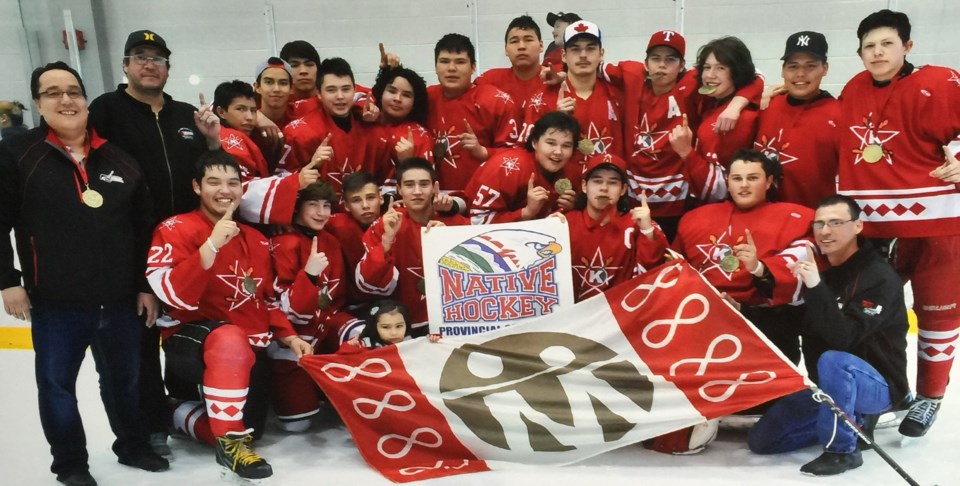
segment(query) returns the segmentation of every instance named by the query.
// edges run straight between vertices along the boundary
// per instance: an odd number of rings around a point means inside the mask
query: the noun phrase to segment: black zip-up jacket
[[[154,211],[158,222],[170,216],[190,211],[198,207],[198,199],[192,188],[195,164],[198,158],[207,148],[206,139],[197,128],[194,119],[195,107],[187,103],[176,101],[164,92],[164,105],[160,112],[154,113],[150,105],[137,100],[125,92],[127,84],[120,84],[116,91],[103,94],[89,104],[89,124],[103,137],[133,156],[140,165],[147,185],[152,193]]]
[[[150,292],[144,274],[153,221],[149,194],[136,161],[120,149],[90,132],[91,146],[85,162],[90,187],[103,195],[103,205],[98,208],[87,207],[81,200],[81,174],[74,160],[62,147],[48,139],[48,127],[42,125],[17,138],[0,142],[0,235],[0,285],[2,289],[23,285],[32,301],[66,307],[93,308],[130,299],[130,306],[138,292]],[[14,268],[12,247],[8,235],[13,228],[22,272]]]
[[[812,334],[826,343],[826,348],[854,354],[873,366],[886,380],[890,389],[891,400],[895,407],[901,405],[910,389],[906,373],[906,336],[908,325],[902,282],[895,271],[865,239],[859,237],[860,249],[842,264],[823,271],[821,282],[815,287],[806,289],[805,299],[807,307],[804,323],[805,332]]]

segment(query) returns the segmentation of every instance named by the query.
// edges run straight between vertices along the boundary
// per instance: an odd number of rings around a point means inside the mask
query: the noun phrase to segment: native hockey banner
[[[307,356],[301,361],[345,421],[365,461],[392,480],[403,482],[502,467],[507,463],[562,465],[744,409],[805,387],[805,378],[685,262],[677,260],[563,311],[482,335],[444,339],[437,343],[419,339],[356,354]]]
[[[432,228],[422,238],[424,274],[430,333],[446,336],[466,336],[490,331],[555,312],[574,303],[572,278],[571,267],[568,227],[556,217],[525,222],[474,226],[470,225]]]

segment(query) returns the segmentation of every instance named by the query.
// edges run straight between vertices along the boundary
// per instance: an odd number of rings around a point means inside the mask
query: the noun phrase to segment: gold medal
[[[422,294],[420,295],[426,295],[425,288],[425,281],[423,278],[419,279],[416,285],[417,286],[417,290]]]
[[[325,292],[321,292],[318,296],[318,308],[321,310],[325,310],[329,309],[332,303],[332,300],[329,295]]]
[[[863,149],[862,154],[862,159],[867,162],[872,164],[878,162],[882,158],[883,154],[883,150],[881,146],[877,144],[870,144]]]
[[[580,140],[578,144],[578,149],[582,154],[586,155],[590,155],[594,152],[595,146],[594,142],[587,138],[585,138]]]
[[[449,142],[446,136],[441,136],[436,139],[433,149],[435,160],[443,159],[447,156],[449,148]]]
[[[708,85],[703,85],[698,89],[698,93],[702,95],[708,95],[712,94],[716,91],[717,87],[716,86]]]
[[[87,188],[81,195],[82,202],[86,205],[92,208],[100,208],[103,204],[103,197],[100,193],[93,189]]]
[[[729,273],[734,271],[738,269],[739,265],[739,259],[735,256],[731,254],[724,256],[721,260],[720,265],[722,270]]]
[[[565,194],[567,190],[572,190],[573,186],[571,181],[566,178],[561,178],[555,182],[554,186],[557,193],[561,195]]]
[[[251,276],[248,275],[243,277],[243,287],[244,291],[251,295],[256,294],[257,289],[257,285],[255,281]]]

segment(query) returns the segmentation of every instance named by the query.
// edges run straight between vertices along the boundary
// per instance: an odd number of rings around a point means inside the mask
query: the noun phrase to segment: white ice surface
[[[789,454],[761,456],[748,452],[743,432],[721,430],[719,438],[704,453],[693,456],[671,456],[648,451],[637,445],[619,449],[567,467],[520,468],[454,476],[415,483],[426,486],[443,485],[605,486],[628,485],[769,485],[792,484],[825,485],[887,485],[906,484],[874,451],[863,451],[864,466],[831,479],[801,476],[798,467],[819,455],[821,449],[815,446]],[[255,448],[275,467],[271,485],[322,485],[357,486],[392,484],[364,462],[344,426],[331,416],[303,435],[286,435],[272,428]],[[32,351],[0,350],[0,411],[0,485],[59,485],[49,471],[50,455],[39,424]],[[120,465],[109,448],[113,439],[99,397],[92,357],[87,355],[78,383],[80,407],[88,439],[91,472],[101,485],[151,485],[174,486],[223,484],[210,447],[185,439],[169,439],[175,455],[170,471],[152,474]],[[949,391],[937,422],[925,438],[903,442],[895,428],[876,431],[876,440],[920,485],[960,485],[960,392],[955,384]],[[956,384],[960,372],[955,366],[952,375]]]

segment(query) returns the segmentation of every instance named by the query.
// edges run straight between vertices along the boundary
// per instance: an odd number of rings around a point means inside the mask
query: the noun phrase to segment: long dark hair
[[[380,336],[377,327],[378,322],[381,315],[393,312],[399,312],[403,317],[406,324],[405,331],[405,336],[410,336],[411,332],[411,322],[408,310],[403,304],[391,299],[383,299],[373,304],[365,320],[365,325],[359,336],[360,341],[371,348],[375,348],[385,346],[392,344],[384,341]]]

